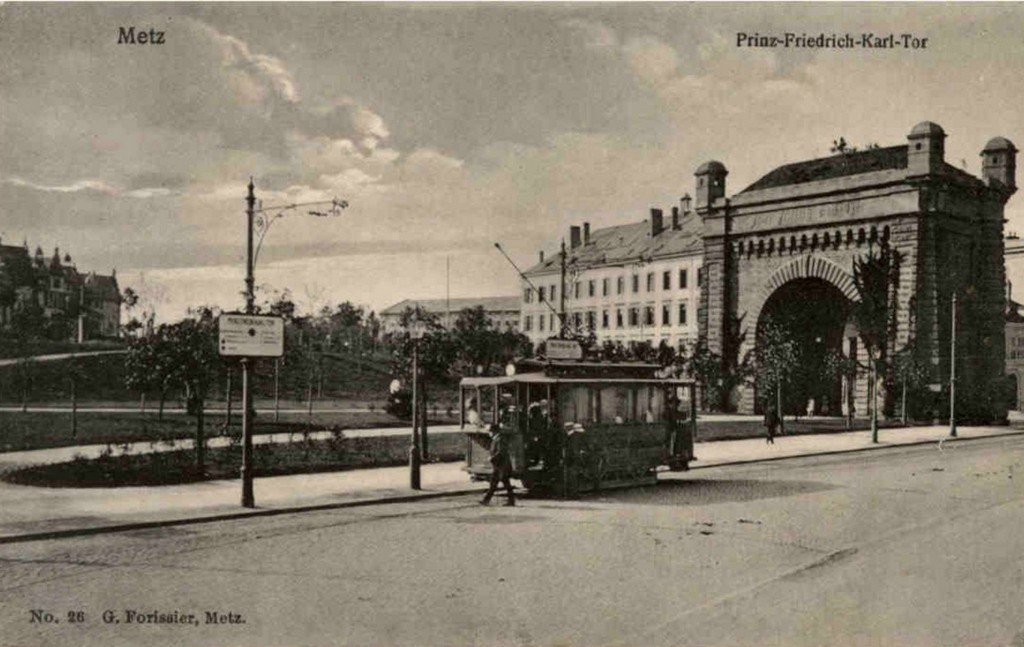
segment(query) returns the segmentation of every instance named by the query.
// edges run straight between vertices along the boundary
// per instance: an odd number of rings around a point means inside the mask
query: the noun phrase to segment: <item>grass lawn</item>
[[[233,446],[207,450],[205,475],[197,473],[194,450],[178,450],[139,454],[120,454],[118,449],[96,460],[78,459],[69,462],[28,467],[8,472],[0,476],[3,480],[17,484],[47,487],[101,487],[170,485],[217,479],[237,479],[241,462],[241,447]],[[276,444],[259,444],[254,447],[254,472],[257,477],[289,474],[329,472],[360,468],[404,465],[408,460],[408,439],[403,437],[345,438],[341,431],[330,440],[313,440]],[[460,434],[442,434],[431,439],[431,462],[442,462],[462,459],[465,455],[466,439]]]
[[[736,421],[698,421],[697,442],[763,437],[767,434],[761,417],[753,417],[748,420]],[[792,418],[787,417],[785,424],[786,435],[801,435],[817,433],[834,433],[870,429],[870,421],[866,419],[854,419],[851,428],[847,429],[845,419],[835,418],[794,421]],[[879,420],[879,429],[901,427],[899,421]]]
[[[70,412],[48,413],[50,412],[0,412],[0,452],[26,450],[78,445],[156,441],[195,437],[195,417],[181,414],[166,413],[162,421],[157,419],[158,414],[79,412],[77,434],[72,435],[72,416]],[[381,411],[345,413],[328,411],[320,413],[314,412],[312,423],[313,429],[332,429],[394,427],[408,427],[410,423],[401,421]],[[274,423],[272,413],[260,413],[255,420],[254,434],[298,432],[308,428],[306,413],[281,413],[280,422]],[[224,414],[207,412],[205,418],[204,430],[208,438],[221,433],[226,418]],[[231,425],[237,430],[241,424],[240,410],[236,408]],[[441,417],[430,419],[430,424],[448,424],[458,421]]]

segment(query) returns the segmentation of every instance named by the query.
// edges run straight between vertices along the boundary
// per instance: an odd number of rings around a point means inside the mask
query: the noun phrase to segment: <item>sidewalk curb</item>
[[[731,461],[727,462],[692,466],[688,471],[738,465],[772,462],[809,457],[835,455],[859,452],[944,443],[952,443],[1024,435],[1024,430],[1011,431],[983,436],[951,438],[947,437],[936,440],[924,440],[894,444],[879,443],[857,448],[813,452],[802,454],[755,459]]]
[[[73,528],[16,535],[0,536],[0,545],[86,536],[167,527],[198,524],[261,517],[359,507],[391,503],[402,503],[478,493],[484,491],[483,485],[479,487],[437,492],[432,492],[338,502],[232,512],[199,517],[186,517],[175,519],[125,523],[85,528]]]
[[[16,535],[0,536],[0,545],[69,538],[157,528],[208,523],[262,517],[350,508],[393,503],[403,503],[480,493],[485,488],[481,486],[447,491],[417,493],[340,502],[252,510],[217,514],[208,516],[116,524],[86,528],[56,530]],[[834,455],[868,451],[937,444],[941,442],[961,442],[1024,435],[1024,429],[984,436],[948,438],[916,441],[907,443],[870,445],[865,447],[807,453],[795,455],[736,461],[694,466],[688,471],[749,464],[773,462],[809,457]]]

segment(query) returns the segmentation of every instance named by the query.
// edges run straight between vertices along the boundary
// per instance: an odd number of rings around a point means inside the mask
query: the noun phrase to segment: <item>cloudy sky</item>
[[[165,319],[179,316],[189,304],[214,303],[230,308],[241,306],[245,183],[252,174],[265,205],[339,197],[352,205],[338,219],[288,215],[270,230],[256,272],[264,294],[290,287],[300,306],[318,306],[347,299],[379,309],[403,298],[444,296],[446,257],[451,257],[451,296],[515,294],[517,279],[492,245],[500,240],[522,266],[584,219],[596,226],[642,220],[650,206],[668,206],[693,187],[693,171],[704,159],[720,159],[729,168],[728,191],[738,191],[778,164],[827,155],[831,141],[841,135],[854,145],[902,143],[913,124],[929,118],[947,130],[947,161],[979,173],[979,150],[995,134],[1024,145],[1024,5],[535,4],[209,4],[10,4],[0,5],[0,238],[70,253],[81,270],[117,271],[122,286],[135,286]],[[909,33],[928,38],[928,48],[916,51],[827,51],[737,48],[736,32],[784,33]],[[164,31],[164,45],[118,45],[118,28]],[[1008,229],[1024,230],[1024,196],[1010,201]],[[1010,261],[1011,278],[1024,287],[1024,260]]]

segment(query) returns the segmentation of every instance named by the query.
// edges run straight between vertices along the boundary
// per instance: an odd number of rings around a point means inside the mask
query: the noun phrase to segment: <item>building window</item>
[[[635,327],[639,325],[639,307],[630,307],[628,311],[628,321],[630,327]]]
[[[545,330],[545,320],[544,315],[539,315],[538,320],[538,330],[542,332]]]
[[[531,301],[532,293],[532,289],[528,288],[524,290],[524,295],[523,299],[524,303],[530,303]]]
[[[528,332],[532,330],[532,317],[528,315],[524,317],[524,330]]]
[[[596,294],[596,280],[588,280],[588,296],[593,298]]]
[[[644,309],[644,326],[653,326],[655,322],[654,307],[652,306],[646,306]]]
[[[624,277],[621,276],[617,278],[617,294],[621,295],[624,291]]]
[[[602,281],[602,296],[608,296],[610,288],[610,282],[609,278],[603,278]]]
[[[553,302],[557,300],[556,291],[556,287],[555,285],[551,285],[549,289],[550,299]]]
[[[623,328],[623,317],[622,308],[618,308],[616,311],[616,328]]]
[[[632,293],[639,293],[639,274],[632,274]]]
[[[539,295],[539,302],[543,303],[546,299],[546,294],[544,286],[540,287],[538,291]]]
[[[646,291],[650,292],[654,291],[655,279],[655,275],[652,271],[646,275]]]
[[[685,325],[687,322],[687,305],[685,302],[679,304],[678,318],[677,325]]]
[[[573,323],[576,330],[580,329],[582,322],[582,317],[580,312],[573,312]]]
[[[596,311],[588,311],[586,314],[587,328],[591,331],[595,330],[596,326]]]
[[[580,282],[576,281],[573,286],[574,292],[573,292],[575,300],[580,298]]]
[[[663,326],[667,326],[671,324],[670,317],[670,306],[666,304],[662,306],[662,322],[661,322]]]
[[[688,278],[686,269],[679,269],[679,289],[686,289],[688,286],[687,278]]]
[[[555,328],[554,314],[553,313],[548,315],[548,319],[549,327],[550,330],[554,332]]]
[[[609,326],[609,310],[602,310],[602,328],[606,330]]]
[[[663,271],[663,290],[671,290],[671,271]]]

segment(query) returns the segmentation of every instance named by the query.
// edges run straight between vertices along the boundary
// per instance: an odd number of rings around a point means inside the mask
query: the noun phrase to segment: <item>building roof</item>
[[[115,276],[90,273],[85,279],[84,283],[87,289],[96,294],[111,298],[119,298],[120,294],[118,284]]]
[[[1016,152],[1017,150],[1012,142],[1004,137],[998,136],[989,140],[983,149],[981,153],[1009,150]]]
[[[379,315],[399,315],[409,308],[417,307],[429,313],[444,314],[449,310],[453,313],[457,313],[464,309],[482,306],[486,312],[507,311],[518,311],[520,306],[519,296],[506,296],[504,297],[488,297],[441,299],[405,299],[381,311]]]
[[[8,245],[4,245],[0,244],[0,259],[15,258],[29,258],[28,251],[24,246]]]
[[[727,174],[726,167],[720,162],[715,160],[711,160],[704,163],[695,171],[695,175],[705,175],[714,173],[717,174]]]
[[[670,216],[665,217],[665,228],[656,236],[651,236],[651,224],[649,220],[593,230],[588,243],[582,244],[575,249],[568,249],[566,262],[569,269],[585,267],[634,263],[642,260],[646,262],[655,259],[703,251],[702,224],[698,216],[692,212],[680,217],[680,229],[672,229]],[[552,254],[543,261],[526,270],[526,274],[546,274],[560,270],[560,254]]]
[[[941,126],[930,121],[924,121],[915,125],[909,134],[910,138],[937,136],[945,136],[946,134]]]
[[[761,190],[881,171],[906,169],[908,165],[908,145],[898,145],[855,152],[837,154],[826,157],[784,165],[776,168],[740,192],[742,194]],[[938,174],[962,183],[983,187],[983,182],[964,170],[943,162]]]
[[[908,147],[904,145],[887,147],[837,155],[779,166],[740,192],[745,193],[759,190],[884,170],[907,168],[907,159]]]
[[[1022,306],[1021,304],[1013,300],[1009,300],[1007,306],[1007,310],[1005,314],[1005,321],[1009,323],[1024,323],[1024,315],[1021,315],[1020,310]]]

